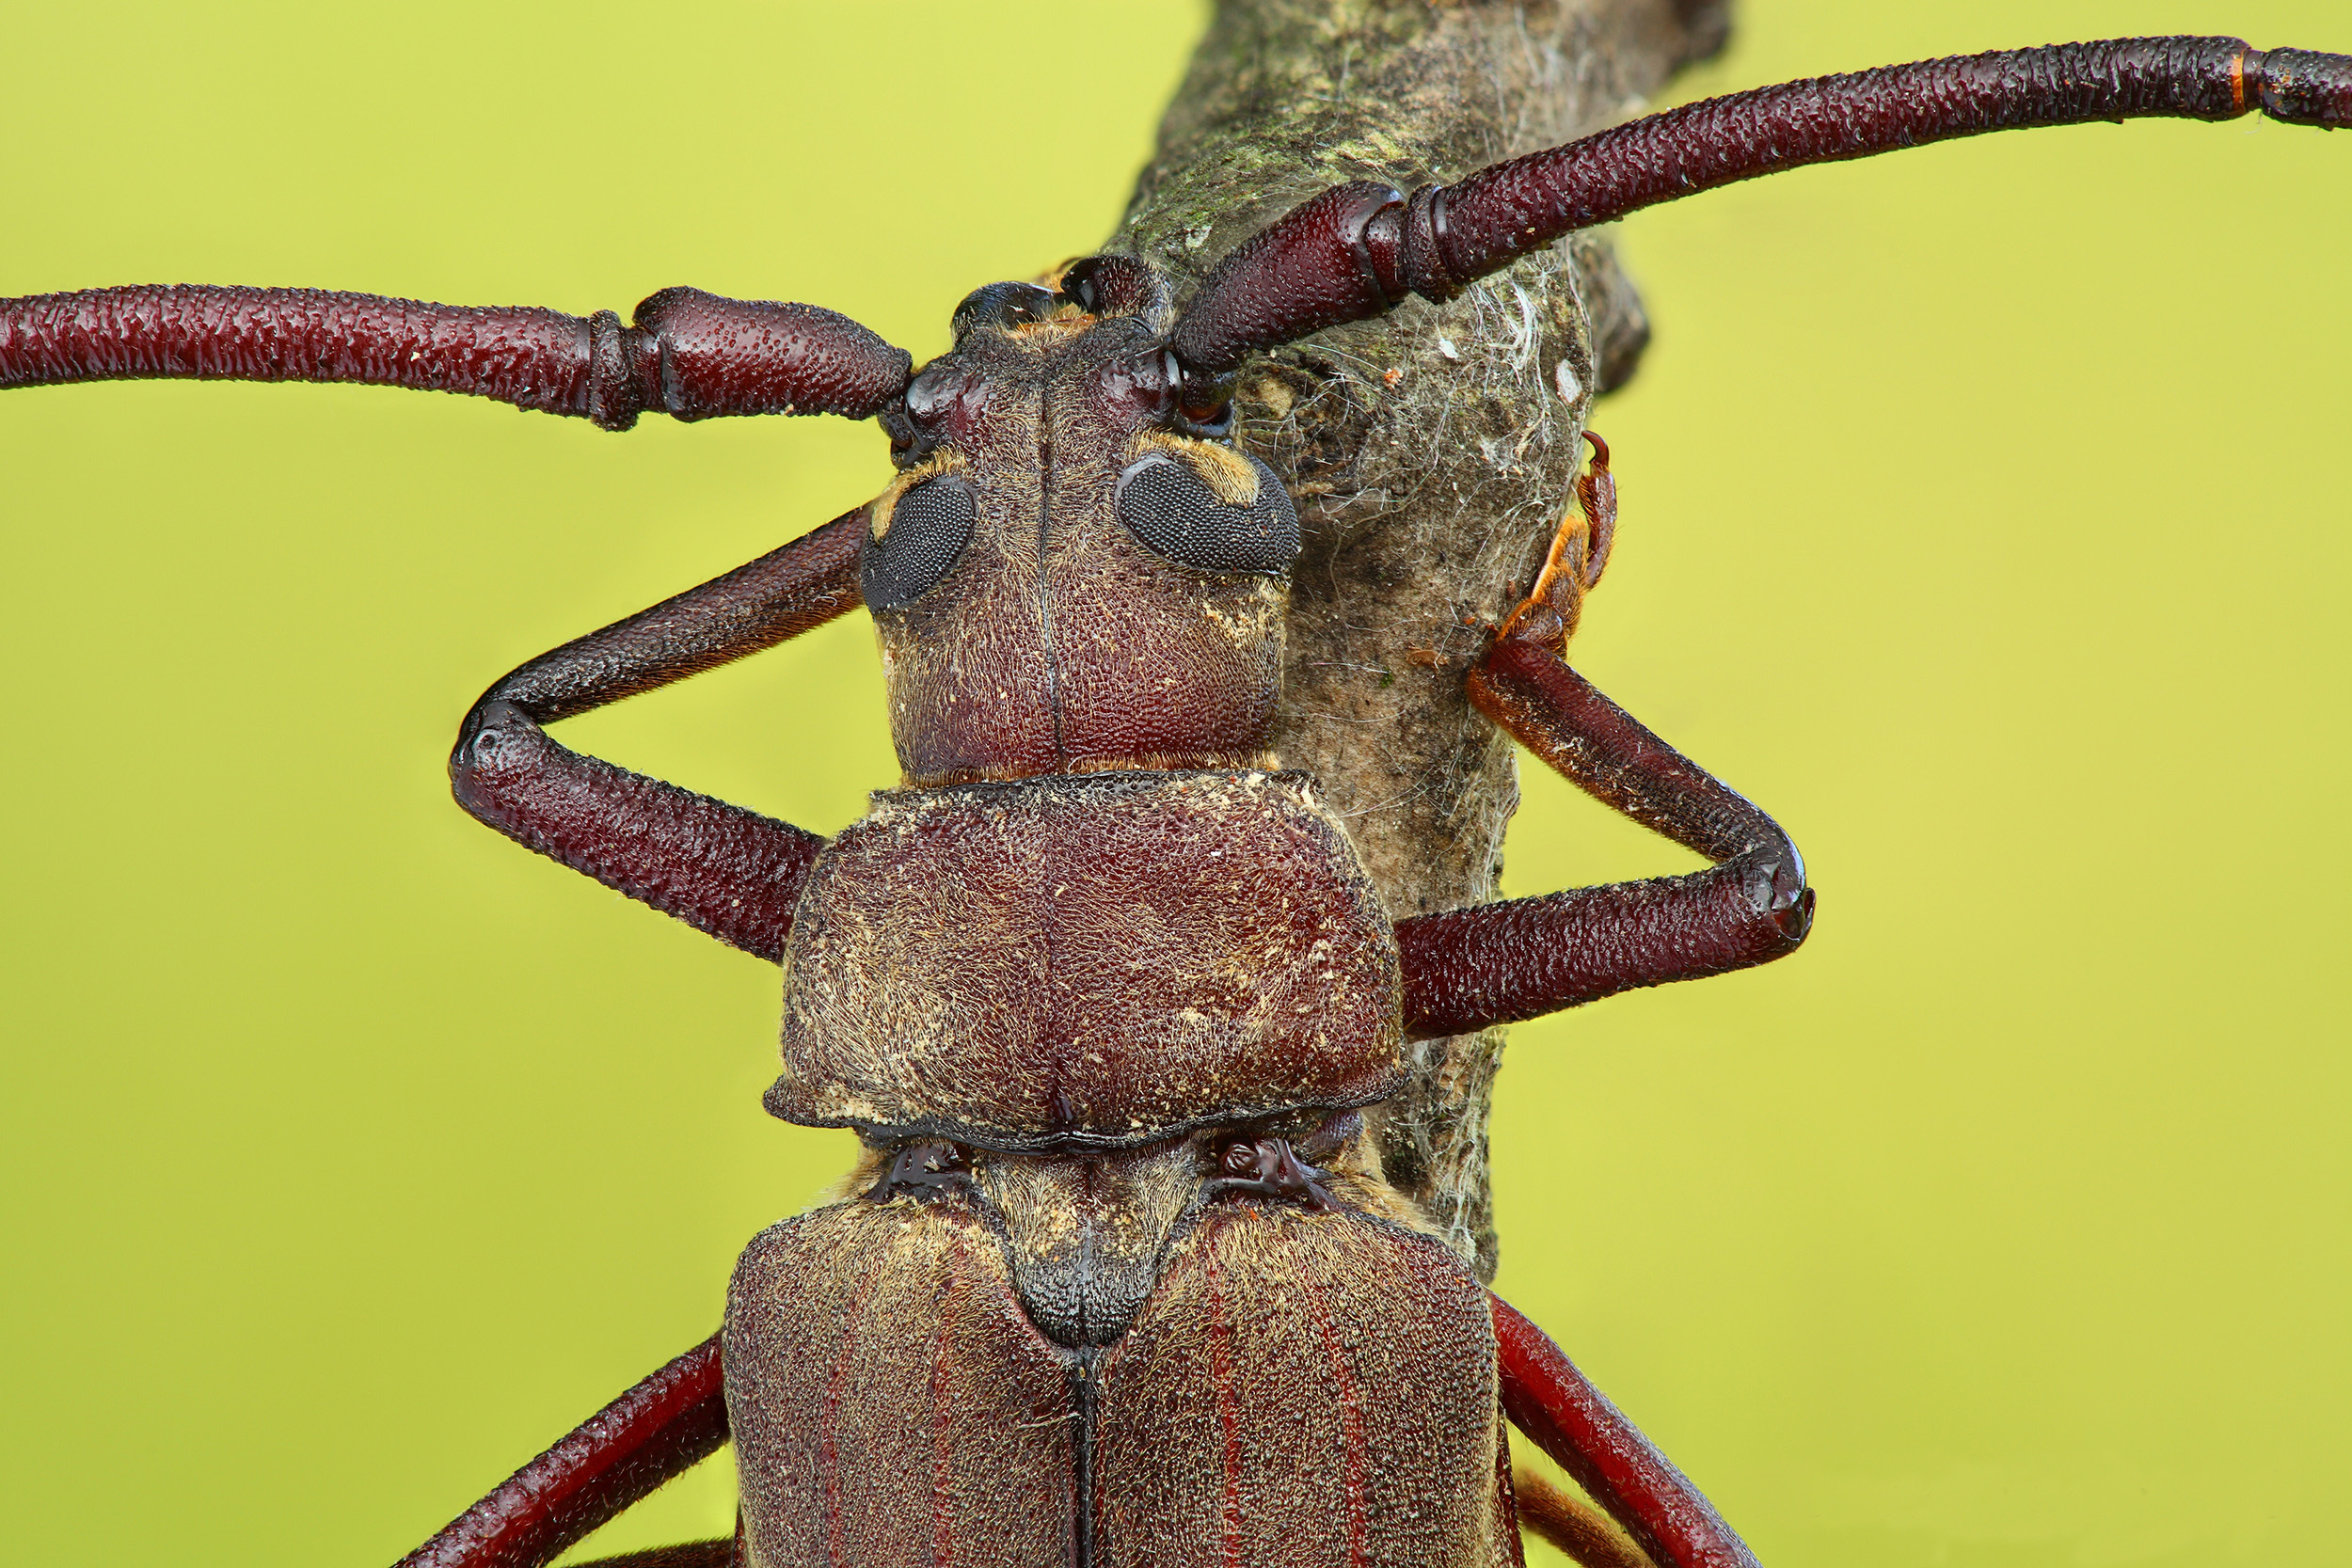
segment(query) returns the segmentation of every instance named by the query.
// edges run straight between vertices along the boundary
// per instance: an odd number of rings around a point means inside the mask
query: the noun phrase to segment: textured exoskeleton
[[[856,1127],[873,1151],[836,1200],[761,1236],[738,1268],[723,1340],[749,1562],[1231,1562],[1503,1564],[1518,1560],[1493,1330],[1479,1281],[1385,1182],[1356,1108],[1392,1092],[1402,1072],[1402,988],[1394,932],[1343,831],[1303,778],[1265,770],[1295,517],[1271,474],[1220,444],[1168,430],[1167,294],[1142,268],[1105,262],[1085,269],[1099,313],[1042,288],[1001,284],[966,302],[956,349],[914,378],[898,428],[903,475],[867,512],[861,582],[881,634],[905,787],[816,855],[785,947],[784,1074],[766,1102],[787,1120]]]
[[[1295,1200],[1218,1195],[1220,1139],[1181,1138],[1104,1155],[1039,1156],[974,1151],[957,1180],[892,1180],[876,1155],[871,1190],[786,1222],[755,1241],[736,1271],[723,1342],[751,1562],[1089,1562],[1145,1565],[1235,1562],[1497,1564],[1518,1561],[1516,1525],[1505,1478],[1496,1353],[1485,1293],[1459,1258],[1400,1220],[1377,1178],[1347,1174],[1347,1149],[1327,1180],[1301,1180]]]
[[[1994,129],[2147,115],[2352,124],[2352,58],[2175,38],[2026,50],[1798,83],[1682,108],[1407,194],[1373,180],[1335,185],[1228,253],[1183,305],[1150,260],[1109,255],[966,299],[951,352],[925,367],[830,311],[667,290],[620,319],[443,307],[313,291],[129,288],[0,302],[0,386],[132,374],[372,381],[475,392],[623,429],[638,417],[827,411],[882,420],[900,472],[880,498],[778,552],[513,671],[469,715],[450,766],[459,800],[508,834],[785,968],[784,1071],[767,1102],[783,1118],[857,1130],[866,1153],[832,1200],[761,1235],[738,1266],[722,1338],[675,1361],[487,1497],[408,1560],[448,1568],[539,1563],[733,1433],[744,1502],[738,1540],[662,1555],[668,1564],[1516,1563],[1521,1516],[1594,1564],[1751,1564],[1739,1537],[1527,1322],[1491,1296],[1385,1175],[1362,1111],[1398,1087],[1406,1043],[1782,957],[1804,940],[1814,902],[1794,847],[1768,816],[1621,712],[1565,663],[1565,641],[1608,558],[1614,505],[1602,445],[1542,571],[1467,673],[1476,705],[1579,785],[1707,858],[1705,871],[1390,921],[1341,823],[1268,751],[1297,516],[1271,469],[1228,445],[1232,375],[1249,354],[1461,287],[1573,230],[1729,180]],[[766,647],[864,603],[877,619],[904,785],[833,843],[558,747],[540,726]],[[1610,1519],[1511,1480],[1505,1414],[1590,1491]]]

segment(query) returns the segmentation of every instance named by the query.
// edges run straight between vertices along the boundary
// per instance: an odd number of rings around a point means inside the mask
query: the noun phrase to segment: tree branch
[[[1278,748],[1285,765],[1311,772],[1352,832],[1391,911],[1398,919],[1494,898],[1504,829],[1518,798],[1510,743],[1466,702],[1462,673],[1534,574],[1570,496],[1590,400],[1629,375],[1648,330],[1639,304],[1605,243],[1581,233],[1437,307],[1415,299],[1384,320],[1333,329],[1244,368],[1237,403],[1239,440],[1290,482],[1307,538],[1294,590]],[[1703,0],[1603,0],[1512,6],[1483,0],[1224,0],[1163,123],[1159,149],[1109,249],[1149,256],[1187,287],[1232,247],[1307,196],[1345,180],[1379,179],[1406,189],[1583,135],[1628,117],[1680,66],[1722,46],[1724,7]],[[1412,1086],[1385,1109],[1381,1138],[1391,1178],[1421,1200],[1455,1247],[1490,1278],[1498,1257],[1487,1184],[1486,1119],[1502,1030],[1417,1043]]]

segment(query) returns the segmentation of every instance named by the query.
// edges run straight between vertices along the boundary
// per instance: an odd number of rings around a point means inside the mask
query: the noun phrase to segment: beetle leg
[[[1407,1034],[1424,1039],[1534,1017],[1632,989],[1724,973],[1778,958],[1802,944],[1815,904],[1793,844],[1762,812],[1655,736],[1549,651],[1527,643],[1499,643],[1473,676],[1472,700],[1564,774],[1606,803],[1719,863],[1696,873],[1516,899],[1407,919],[1398,924]]]
[[[737,1536],[659,1547],[608,1558],[601,1558],[577,1564],[575,1568],[743,1568],[740,1533]]]
[[[857,578],[867,508],[861,506],[769,554],[650,608],[543,654],[501,676],[479,700],[514,702],[535,723],[553,723],[731,662],[820,626],[863,604]]]
[[[868,419],[906,385],[911,357],[845,316],[811,306],[727,299],[685,287],[660,291],[639,304],[630,327],[610,309],[583,318],[538,308],[461,308],[347,292],[183,285],[122,287],[0,300],[0,388],[104,379],[174,377],[389,385],[485,396],[530,409],[587,418],[606,430],[628,430],[642,412],[664,412],[684,420],[727,415],[828,412]]]
[[[748,952],[778,961],[805,875],[822,840],[800,829],[569,751],[548,738],[539,727],[732,661],[813,628],[858,606],[857,562],[865,527],[863,507],[751,563],[525,663],[492,686],[468,716],[450,763],[453,791],[468,812],[522,844]]]
[[[453,793],[467,812],[525,846],[744,951],[780,962],[803,881],[824,840],[802,829],[571,751],[553,741],[512,704],[489,702],[472,713],[451,761]]]
[[[1555,1461],[1629,1534],[1659,1568],[1758,1568],[1755,1556],[1691,1481],[1577,1369],[1544,1333],[1502,1299],[1490,1293],[1503,1407],[1512,1422]]]
[[[720,1448],[729,1437],[719,1338],[715,1336],[660,1369],[552,1446],[399,1562],[395,1568],[542,1568],[569,1546]],[[674,1547],[617,1560],[637,1568],[718,1568],[733,1559],[734,1542]]]
[[[1564,1491],[1538,1471],[1516,1468],[1512,1481],[1518,1518],[1523,1528],[1546,1541],[1582,1568],[1660,1568],[1617,1525],[1600,1511]]]
[[[1407,919],[1397,926],[1408,1034],[1433,1038],[1534,1017],[1631,989],[1727,972],[1783,957],[1804,942],[1815,903],[1794,845],[1768,816],[1641,725],[1568,666],[1560,651],[1588,579],[1597,575],[1597,542],[1613,517],[1613,491],[1606,484],[1605,448],[1597,443],[1594,473],[1578,484],[1585,517],[1571,520],[1531,596],[1515,610],[1468,678],[1472,703],[1565,777],[1603,802],[1716,863],[1698,873],[1511,900]]]
[[[1422,914],[1396,925],[1405,972],[1405,1027],[1417,1040],[1468,1032],[1585,1004],[1627,990],[1747,969],[1796,951],[1814,921],[1814,894],[1804,880],[1804,859],[1769,816],[1641,724],[1562,659],[1559,649],[1574,618],[1591,557],[1572,546],[1546,574],[1470,673],[1471,703],[1585,792],[1715,863],[1705,871]],[[1580,483],[1596,537],[1603,487]]]
[[[1533,640],[1563,647],[1574,631],[1583,594],[1599,582],[1611,552],[1617,517],[1615,483],[1609,470],[1610,453],[1606,441],[1588,429],[1581,434],[1594,451],[1586,470],[1573,484],[1579,509],[1564,517],[1537,577],[1525,597],[1502,622],[1496,634],[1499,641]]]

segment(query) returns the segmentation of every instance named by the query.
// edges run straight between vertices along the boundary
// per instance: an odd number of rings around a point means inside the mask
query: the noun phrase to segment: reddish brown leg
[[[1786,835],[1763,813],[1641,726],[1546,648],[1500,642],[1473,676],[1472,699],[1502,725],[1591,795],[1720,863],[1689,875],[1569,891],[1412,918],[1399,924],[1406,1028],[1413,1037],[1435,1037],[1534,1017],[1625,990],[1747,968],[1794,952],[1808,931],[1814,904],[1801,860]]]
[[[541,1568],[572,1544],[722,1447],[728,1435],[719,1339],[716,1336],[664,1366],[594,1416],[404,1559],[396,1568]],[[730,1560],[732,1542],[663,1549],[706,1555],[664,1559],[642,1554],[617,1560],[664,1568],[714,1568]],[[729,1553],[710,1556],[713,1546],[729,1548]]]
[[[567,750],[548,737],[539,725],[585,712],[773,645],[858,606],[857,556],[865,531],[863,507],[745,566],[530,661],[496,683],[469,713],[450,762],[453,793],[469,814],[531,847],[750,953],[779,961],[803,880],[822,840],[802,830]]]
[[[663,290],[639,304],[630,328],[610,310],[581,318],[536,308],[460,308],[333,291],[181,285],[122,287],[0,300],[0,388],[101,379],[170,377],[361,383],[469,393],[626,431],[642,412],[664,412],[685,420],[724,415],[831,412],[863,420],[875,414],[908,380],[910,357],[848,318],[811,306],[727,299],[685,288]]]
[[[1499,1352],[1502,1404],[1512,1422],[1565,1470],[1633,1539],[1661,1568],[1758,1568],[1755,1556],[1694,1486],[1585,1378],[1541,1330],[1498,1297],[1490,1297]]]
[[[740,1537],[682,1544],[595,1560],[580,1564],[577,1568],[739,1568],[743,1560],[739,1554]]]
[[[1660,1568],[1609,1517],[1563,1491],[1536,1471],[1520,1469],[1513,1478],[1518,1517],[1522,1527],[1555,1547],[1583,1568]]]
[[[1642,726],[1567,666],[1560,652],[1586,591],[1598,579],[1615,521],[1606,447],[1590,436],[1597,451],[1591,471],[1577,483],[1582,514],[1564,524],[1540,578],[1467,678],[1472,703],[1557,770],[1600,800],[1717,863],[1685,876],[1576,890],[1407,919],[1398,925],[1407,1033],[1420,1039],[1455,1034],[1569,1007],[1623,990],[1749,967],[1793,952],[1808,931],[1815,902],[1794,845],[1768,816]]]

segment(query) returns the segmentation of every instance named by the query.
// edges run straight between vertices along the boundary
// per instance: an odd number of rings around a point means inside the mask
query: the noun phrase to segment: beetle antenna
[[[2352,127],[2352,56],[2290,49],[2256,51],[2238,39],[2178,37],[2115,40],[1957,56],[1783,84],[1685,104],[1555,148],[1492,165],[1451,185],[1422,185],[1408,196],[1375,181],[1336,186],[1307,201],[1234,248],[1206,278],[1177,323],[1171,344],[1187,381],[1206,382],[1232,372],[1245,356],[1333,325],[1383,314],[1414,293],[1438,301],[1564,235],[1695,193],[1797,166],[1850,159],[1994,131],[2153,117],[2228,120],[2254,111],[2291,124]]]

